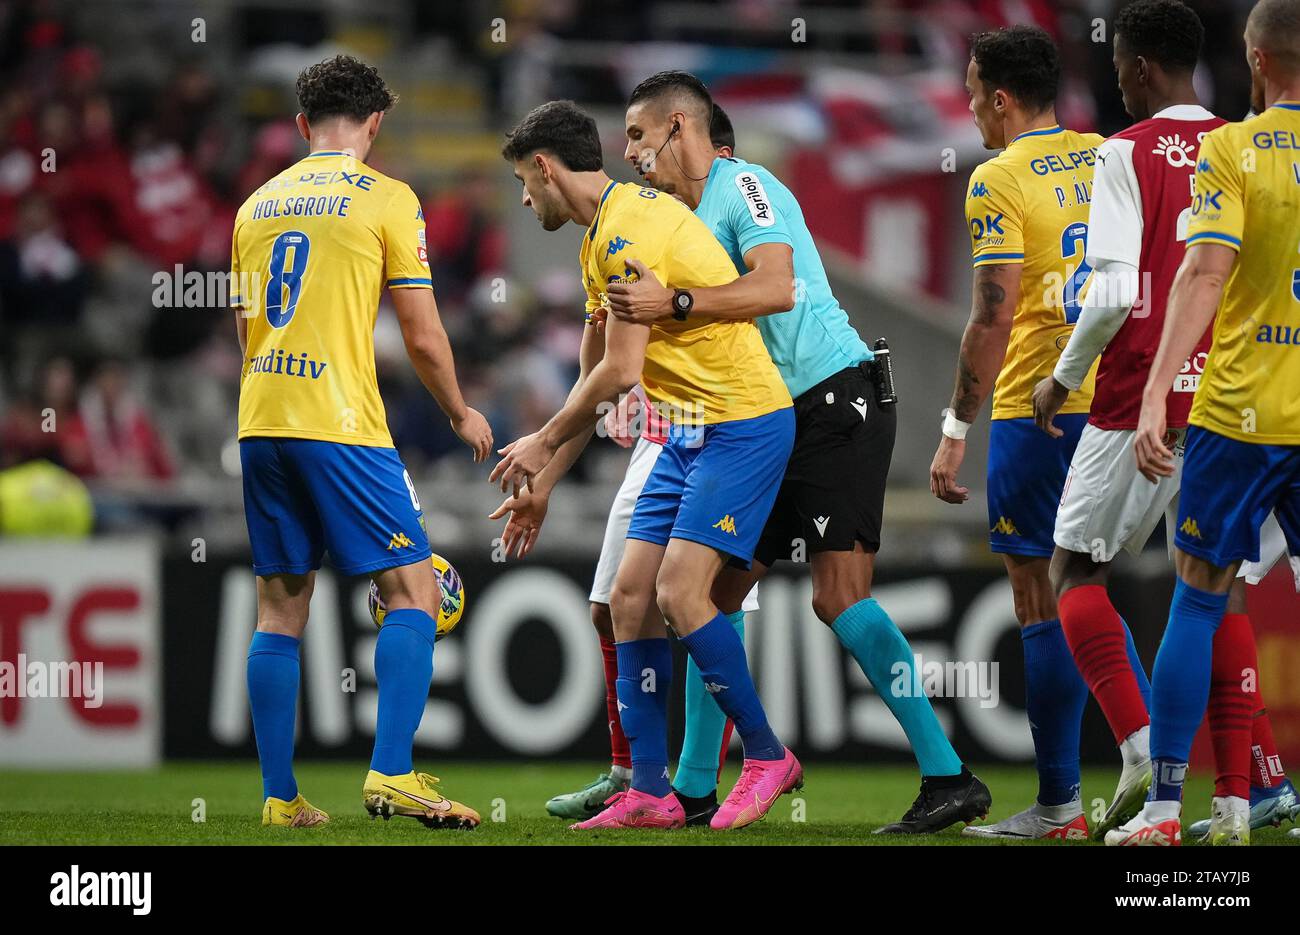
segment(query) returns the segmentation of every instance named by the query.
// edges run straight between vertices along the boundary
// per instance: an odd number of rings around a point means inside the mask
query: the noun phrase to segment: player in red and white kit
[[[1206,133],[1225,122],[1200,107],[1191,81],[1204,33],[1197,14],[1177,0],[1139,0],[1123,9],[1116,20],[1113,58],[1126,111],[1139,121],[1101,144],[1095,169],[1085,262],[1095,271],[1081,315],[1054,372],[1034,389],[1035,418],[1043,430],[1059,436],[1051,421],[1072,391],[1079,388],[1100,353],[1094,400],[1068,473],[1057,515],[1051,573],[1058,597],[1061,625],[1080,672],[1104,712],[1121,752],[1124,764],[1116,794],[1093,834],[1098,838],[1139,812],[1151,781],[1148,738],[1150,689],[1127,627],[1111,603],[1106,588],[1111,561],[1122,547],[1139,554],[1163,514],[1172,530],[1181,475],[1182,442],[1193,397],[1210,347],[1210,333],[1205,333],[1168,393],[1168,424],[1175,437],[1175,473],[1153,485],[1139,475],[1132,449],[1144,385],[1161,335],[1169,290],[1184,253],[1199,143]]]
[[[1172,540],[1181,475],[1182,435],[1211,340],[1208,331],[1181,370],[1168,398],[1169,427],[1176,436],[1174,474],[1152,484],[1139,477],[1131,446],[1150,363],[1159,344],[1169,289],[1184,253],[1194,171],[1201,137],[1223,122],[1197,104],[1191,80],[1203,34],[1198,18],[1178,0],[1137,0],[1116,19],[1114,60],[1126,109],[1140,121],[1101,145],[1095,176],[1086,261],[1096,272],[1083,312],[1054,373],[1034,390],[1036,420],[1047,431],[1056,412],[1101,354],[1089,423],[1076,450],[1057,516],[1052,572],[1064,631],[1078,667],[1107,717],[1125,762],[1117,791],[1093,836],[1100,838],[1139,811],[1150,781],[1148,688],[1126,627],[1105,592],[1109,563],[1121,547],[1138,554],[1163,514]],[[1240,837],[1243,830],[1297,817],[1297,797],[1283,770],[1259,690],[1244,691],[1241,671],[1257,671],[1254,635],[1245,609],[1244,582],[1257,583],[1286,549],[1280,530],[1271,519],[1274,535],[1263,535],[1260,563],[1245,563],[1215,641],[1209,716],[1217,768],[1213,819],[1227,838]],[[1188,829],[1195,836],[1210,835],[1210,820]]]

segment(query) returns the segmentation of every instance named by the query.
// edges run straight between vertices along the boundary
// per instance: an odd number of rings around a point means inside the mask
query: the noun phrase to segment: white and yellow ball
[[[429,557],[438,581],[440,597],[437,614],[437,630],[436,639],[440,640],[453,631],[458,624],[463,613],[465,597],[463,582],[458,572],[448,561],[438,554],[434,554]],[[377,585],[372,579],[369,592],[369,610],[377,627],[382,626],[387,611]]]

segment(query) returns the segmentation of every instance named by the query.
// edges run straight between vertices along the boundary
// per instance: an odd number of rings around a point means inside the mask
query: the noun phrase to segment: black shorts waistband
[[[873,362],[869,360],[865,360],[834,373],[808,389],[793,400],[797,406],[815,398],[822,397],[827,391],[851,383],[864,383],[871,385],[872,379],[867,370]]]

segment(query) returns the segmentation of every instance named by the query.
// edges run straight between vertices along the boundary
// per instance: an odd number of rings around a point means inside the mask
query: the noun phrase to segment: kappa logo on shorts
[[[1188,536],[1197,539],[1202,539],[1202,535],[1197,521],[1189,516],[1183,522],[1179,527],[1179,531]]]
[[[1004,516],[1000,516],[995,524],[989,532],[1004,535],[1012,535],[1017,536],[1021,535],[1013,522],[1008,518]]]
[[[398,532],[393,535],[387,548],[391,550],[413,546],[414,544],[404,533]]]
[[[735,522],[731,514],[726,514],[724,517],[714,524],[712,528],[720,529],[723,532],[734,536],[738,535]]]

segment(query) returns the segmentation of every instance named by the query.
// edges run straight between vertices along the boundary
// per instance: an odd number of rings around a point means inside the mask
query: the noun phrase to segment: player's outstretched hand
[[[490,483],[499,484],[502,492],[512,489],[513,495],[518,497],[523,489],[533,490],[533,480],[549,463],[555,452],[543,439],[542,434],[538,432],[522,437],[497,451],[504,457],[493,470],[489,478]]]
[[[1032,394],[1035,424],[1043,431],[1055,438],[1062,437],[1064,431],[1054,425],[1054,418],[1068,398],[1069,390],[1056,381],[1053,375],[1049,375],[1037,384]]]
[[[611,312],[620,320],[647,325],[671,315],[673,311],[672,304],[673,291],[661,284],[653,272],[637,259],[630,259],[625,266],[637,275],[636,281],[611,283],[605,288]]]
[[[617,405],[607,412],[603,424],[604,432],[608,437],[621,447],[627,448],[632,446],[636,438],[631,425],[632,420],[640,409],[640,400],[636,393],[629,392],[622,395]]]
[[[539,492],[527,493],[508,498],[487,518],[495,520],[509,513],[502,535],[502,544],[506,558],[514,553],[516,558],[525,558],[535,546],[549,506],[549,496]]]
[[[490,454],[493,438],[491,429],[485,417],[475,409],[467,407],[465,413],[460,420],[452,420],[451,425],[457,436],[473,450],[475,463],[483,463]]]
[[[1174,472],[1174,457],[1166,438],[1166,406],[1164,398],[1153,401],[1144,399],[1134,440],[1134,450],[1139,472],[1150,482],[1158,484],[1160,477],[1172,476]]]
[[[964,457],[965,441],[943,436],[932,462],[930,473],[930,490],[936,497],[949,503],[958,504],[965,502],[969,497],[969,489],[957,483],[957,475]]]

